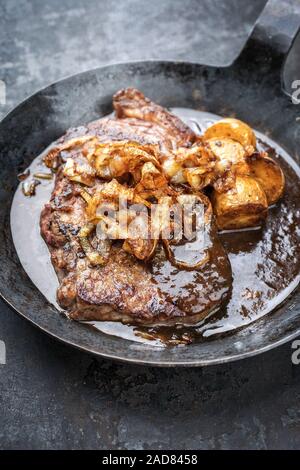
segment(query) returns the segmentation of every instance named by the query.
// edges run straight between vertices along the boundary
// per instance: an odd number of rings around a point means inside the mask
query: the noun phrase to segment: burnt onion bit
[[[94,266],[101,266],[105,265],[108,261],[110,252],[110,244],[109,240],[102,240],[100,239],[96,241],[96,249],[94,248],[90,239],[91,234],[97,229],[93,223],[87,223],[81,228],[78,234],[79,241],[82,249],[90,263]]]
[[[19,181],[25,181],[30,175],[30,171],[31,170],[27,169],[26,170],[19,173],[18,173],[17,177]]]
[[[36,193],[36,187],[42,183],[39,180],[35,179],[30,179],[32,180],[27,180],[23,181],[22,186],[22,191],[25,197],[31,197],[35,195]]]

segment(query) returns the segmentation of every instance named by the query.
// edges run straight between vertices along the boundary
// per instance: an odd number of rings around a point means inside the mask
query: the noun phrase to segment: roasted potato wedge
[[[251,176],[257,180],[264,191],[267,197],[268,205],[271,205],[277,202],[282,195],[284,191],[285,182],[285,178],[283,172],[277,162],[275,161],[264,153],[254,153],[248,160],[251,172]]]
[[[254,151],[256,147],[256,138],[254,133],[252,129],[245,123],[237,119],[231,118],[225,118],[215,123],[206,130],[202,138],[206,141],[213,138],[220,139],[228,138],[238,142],[243,146],[247,154],[247,155],[251,155]]]
[[[218,228],[222,230],[228,229],[232,230],[260,225],[266,217],[268,205],[267,198],[259,183],[254,178],[247,176],[237,176],[234,187],[226,192],[220,193],[214,191],[212,197],[212,203],[217,222]]]
[[[246,161],[246,152],[244,148],[240,143],[229,138],[210,138],[207,142],[214,155],[217,157],[217,161],[215,165],[215,169],[221,174],[225,171],[229,170],[233,167],[239,174],[249,174],[249,167]]]

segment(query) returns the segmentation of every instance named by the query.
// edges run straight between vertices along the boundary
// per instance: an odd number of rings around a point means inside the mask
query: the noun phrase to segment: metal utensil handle
[[[269,0],[255,24],[252,32],[236,62],[243,61],[252,62],[253,66],[268,68],[268,67],[281,69],[287,55],[299,30],[300,24],[300,0]]]

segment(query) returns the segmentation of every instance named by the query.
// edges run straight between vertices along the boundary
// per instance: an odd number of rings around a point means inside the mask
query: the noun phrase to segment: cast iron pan
[[[218,67],[184,62],[148,61],[111,65],[75,75],[53,84],[33,95],[8,114],[0,125],[0,227],[0,291],[2,296],[14,310],[45,332],[66,343],[100,356],[135,363],[165,366],[201,366],[226,362],[254,355],[284,343],[300,335],[300,288],[278,310],[232,335],[180,348],[158,348],[107,335],[68,320],[57,312],[32,283],[20,264],[14,247],[10,230],[10,210],[13,196],[18,183],[16,176],[20,169],[24,169],[45,147],[64,133],[67,128],[88,122],[112,111],[111,107],[112,97],[116,90],[129,86],[138,88],[155,101],[167,107],[183,107],[205,110],[223,116],[235,114],[263,133],[268,135],[287,151],[299,164],[300,132],[296,119],[298,110],[282,88],[282,66],[300,25],[300,7],[297,1],[270,0],[255,26],[253,32],[240,56],[230,66]]]

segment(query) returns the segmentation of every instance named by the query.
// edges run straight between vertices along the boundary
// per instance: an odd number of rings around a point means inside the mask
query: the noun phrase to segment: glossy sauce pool
[[[162,327],[144,328],[125,325],[115,322],[92,322],[88,324],[108,334],[141,342],[151,342],[159,347],[205,340],[221,334],[232,333],[276,309],[293,291],[300,282],[300,169],[289,155],[274,142],[256,131],[259,149],[268,151],[269,155],[278,161],[285,173],[286,185],[284,196],[275,206],[270,208],[266,224],[261,228],[220,233],[219,237],[229,256],[233,277],[232,293],[227,305],[195,327]],[[21,263],[31,280],[47,299],[61,311],[56,301],[56,292],[58,281],[50,259],[49,251],[40,234],[39,221],[41,209],[50,198],[55,180],[41,180],[41,184],[36,189],[36,195],[32,197],[24,197],[20,184],[15,194],[11,211],[11,226],[14,243]],[[171,109],[197,133],[202,133],[209,125],[221,117],[208,113],[180,108]],[[46,171],[42,159],[43,154],[34,160],[29,168],[31,174]]]

